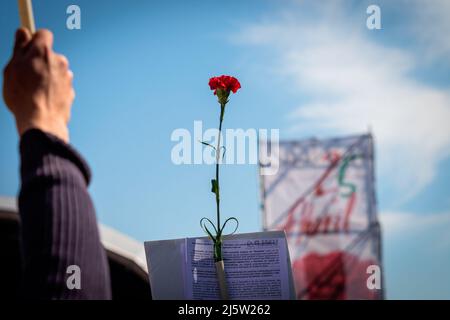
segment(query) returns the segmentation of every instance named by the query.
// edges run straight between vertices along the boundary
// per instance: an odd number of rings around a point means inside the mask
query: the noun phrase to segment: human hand
[[[67,58],[54,52],[52,48],[53,42],[53,34],[47,30],[39,30],[32,36],[27,29],[21,28],[16,31],[16,38],[12,57],[4,70],[3,95],[6,104],[15,117],[17,129],[20,135],[32,128],[36,128],[54,135],[68,143],[69,135],[67,125],[70,119],[70,110],[75,94],[72,84],[73,74],[70,70]]]

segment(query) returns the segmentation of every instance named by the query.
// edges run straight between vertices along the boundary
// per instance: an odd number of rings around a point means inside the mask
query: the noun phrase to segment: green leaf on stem
[[[216,242],[216,239],[215,238],[212,234],[208,229],[206,226],[204,228],[206,232],[214,243]]]
[[[229,223],[231,221],[235,221],[236,223],[236,224],[235,228],[233,232],[229,233],[230,235],[234,234],[237,230],[239,226],[239,222],[236,217],[231,217],[229,218],[224,222],[222,226],[219,230],[220,234],[222,234],[228,222]]]
[[[217,181],[216,179],[212,179],[211,181],[212,187],[211,192],[217,194],[218,190],[218,186]]]
[[[198,141],[204,145],[208,146],[214,149],[215,151],[216,149],[217,148],[212,145],[208,143],[203,141]]]

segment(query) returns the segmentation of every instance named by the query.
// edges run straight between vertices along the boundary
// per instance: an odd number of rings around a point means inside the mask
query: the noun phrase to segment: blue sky
[[[172,131],[178,128],[193,130],[194,120],[202,120],[205,129],[217,126],[218,106],[207,85],[210,75],[229,74],[238,77],[243,87],[231,100],[225,119],[225,128],[279,128],[281,138],[325,137],[365,132],[370,127],[376,139],[378,204],[383,230],[383,256],[387,298],[450,298],[450,194],[450,130],[448,124],[450,116],[450,23],[447,17],[450,7],[447,1],[249,1],[147,1],[43,1],[34,2],[36,26],[51,29],[55,35],[55,50],[65,54],[75,75],[74,84],[77,93],[70,125],[71,141],[87,159],[94,173],[90,189],[100,221],[142,241],[200,235],[199,218],[213,215],[215,208],[209,182],[215,169],[209,165],[174,166],[170,157],[174,143],[170,139]],[[229,165],[222,168],[222,185],[223,213],[239,217],[241,233],[259,230],[261,226],[257,169],[254,165]],[[0,195],[15,196],[19,187],[17,144],[18,140],[12,117],[0,101]],[[0,62],[4,64],[9,59],[14,32],[19,23],[15,0],[0,3]],[[81,7],[82,30],[66,30],[66,7],[75,3]],[[366,29],[366,9],[371,3],[381,6],[382,30]]]

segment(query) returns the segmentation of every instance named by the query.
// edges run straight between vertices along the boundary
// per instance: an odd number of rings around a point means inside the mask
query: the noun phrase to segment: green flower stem
[[[216,172],[217,190],[216,195],[217,215],[217,230],[221,231],[220,230],[220,206],[219,185],[219,171],[220,153],[221,135],[223,118],[224,114],[225,104],[222,104],[221,107],[220,119],[218,137],[218,141],[216,151]]]
[[[221,144],[221,136],[222,126],[225,108],[226,103],[221,103],[221,108],[219,125],[218,140],[216,151],[216,180],[217,186],[215,194],[216,202],[217,224],[217,231],[216,240],[214,243],[215,247],[214,253],[216,261],[222,261],[222,246],[221,235],[222,229],[221,231],[220,216],[220,197],[219,174],[219,168]]]

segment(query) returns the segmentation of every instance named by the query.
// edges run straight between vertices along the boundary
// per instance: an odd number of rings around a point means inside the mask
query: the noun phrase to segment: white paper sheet
[[[226,273],[233,270],[234,274],[227,274],[232,278],[240,280],[233,280],[238,284],[234,290],[241,290],[241,299],[295,299],[295,291],[292,278],[292,273],[285,234],[281,231],[269,231],[225,236],[224,253]],[[194,287],[187,285],[194,280],[194,273],[192,267],[192,263],[188,263],[187,247],[189,242],[194,245],[205,241],[210,243],[208,238],[178,239],[145,242],[146,256],[153,299],[193,299]],[[231,257],[230,254],[238,255],[235,247],[227,247],[235,241],[241,243],[258,242],[262,243],[271,239],[278,239],[277,252],[272,252],[272,258],[266,255],[267,260],[266,266],[269,270],[267,263],[280,268],[281,297],[276,296],[266,297],[257,296],[253,290],[253,297],[243,298],[244,293],[249,284],[243,285],[245,271],[251,271],[248,265],[248,259],[239,260],[239,266],[226,256]],[[219,299],[218,291],[212,288],[213,293],[202,294],[197,296],[205,299]],[[264,280],[269,281],[274,278],[274,273],[270,278],[266,272],[263,278],[258,278],[264,288],[268,287]],[[197,270],[196,277],[197,281],[205,278],[202,268]],[[279,257],[279,264],[272,261],[274,254]],[[212,250],[212,245],[208,244],[208,248],[204,247],[205,250]],[[232,294],[231,298],[237,297],[237,292]],[[197,260],[201,253],[197,252]],[[266,267],[260,265],[260,270]],[[214,264],[212,268],[215,277]],[[210,260],[213,261],[211,251]],[[211,270],[207,271],[211,277]],[[257,264],[251,267],[257,268]]]
[[[267,238],[265,239],[255,239],[225,240],[223,244],[223,255],[229,295],[231,299],[266,299],[270,300],[281,299],[289,299],[289,289],[286,246],[283,239],[277,238]],[[219,299],[220,297],[213,256],[213,248],[212,241],[208,239],[191,238],[186,240],[186,264],[185,275],[187,299],[201,300],[206,299]]]

